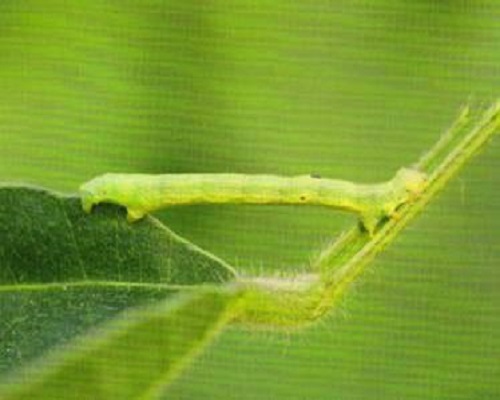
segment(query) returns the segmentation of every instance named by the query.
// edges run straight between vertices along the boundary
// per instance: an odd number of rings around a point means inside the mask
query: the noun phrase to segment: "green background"
[[[415,162],[453,120],[459,107],[469,100],[485,105],[498,97],[500,84],[500,3],[496,1],[265,1],[37,1],[5,0],[0,3],[0,180],[31,182],[72,193],[82,182],[104,172],[220,172],[310,174],[372,182],[389,179],[399,167]],[[174,397],[190,399],[222,398],[353,399],[491,399],[500,397],[500,243],[499,146],[497,140],[456,179],[377,261],[336,312],[310,330],[296,333],[256,332],[233,328],[223,334],[172,387]],[[170,210],[157,214],[175,231],[233,264],[242,272],[302,271],[322,246],[355,221],[353,216],[307,207],[200,206]]]

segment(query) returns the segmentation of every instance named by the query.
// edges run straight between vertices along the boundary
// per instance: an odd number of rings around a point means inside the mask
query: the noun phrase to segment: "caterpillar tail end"
[[[82,193],[81,196],[81,203],[83,211],[88,214],[91,213],[93,207],[96,203],[92,198],[92,197],[87,194]]]
[[[127,209],[127,218],[128,222],[132,223],[143,218],[145,216],[144,212],[136,210],[131,209]]]

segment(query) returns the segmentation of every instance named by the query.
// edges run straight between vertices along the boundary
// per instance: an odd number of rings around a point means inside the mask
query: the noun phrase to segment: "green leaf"
[[[168,301],[126,313],[123,317],[111,322],[98,332],[84,337],[68,348],[64,348],[11,378],[9,383],[0,390],[0,397],[5,400],[24,399],[87,399],[100,400],[150,398],[157,397],[165,386],[179,373],[182,368],[232,317],[237,308],[240,294],[237,290],[209,289],[183,296],[174,302]]]
[[[220,283],[233,279],[236,274],[227,264],[176,235],[150,216],[132,224],[126,221],[124,208],[107,204],[98,206],[90,215],[82,211],[79,198],[62,196],[46,190],[27,187],[1,185],[0,193],[0,285],[34,283],[75,282],[85,280],[102,280],[118,282],[146,282],[180,284]]]
[[[130,307],[151,304],[167,298],[175,298],[178,292],[188,290],[201,284],[221,284],[235,279],[235,273],[227,264],[176,235],[150,216],[132,225],[125,220],[125,210],[111,205],[100,206],[90,215],[84,214],[78,198],[63,196],[38,188],[2,185],[0,189],[0,315],[0,373],[4,373],[45,354],[47,350],[64,343],[113,317]]]

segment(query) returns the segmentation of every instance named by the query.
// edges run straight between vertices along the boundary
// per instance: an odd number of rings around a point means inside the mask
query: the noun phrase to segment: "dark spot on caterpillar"
[[[321,175],[316,173],[311,173],[310,176],[311,178],[316,179],[321,179]]]
[[[303,201],[307,200],[306,199],[306,197],[307,196],[304,195],[300,196],[300,200]]]

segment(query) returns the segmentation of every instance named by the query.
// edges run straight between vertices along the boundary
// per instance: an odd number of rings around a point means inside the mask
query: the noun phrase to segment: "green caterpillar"
[[[401,168],[391,180],[376,184],[359,184],[341,180],[326,179],[314,176],[304,176],[286,177],[269,175],[221,174],[171,174],[159,175],[137,174],[104,174],[82,185],[80,191],[84,211],[90,212],[94,205],[103,202],[118,204],[126,207],[129,221],[134,221],[141,218],[147,213],[170,206],[207,203],[218,204],[230,203],[247,204],[299,204],[320,205],[354,212],[358,214],[364,227],[372,236],[381,218],[394,216],[396,209],[420,193],[426,182],[425,174],[412,168]]]

